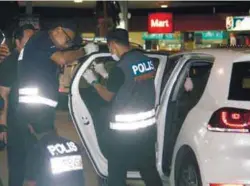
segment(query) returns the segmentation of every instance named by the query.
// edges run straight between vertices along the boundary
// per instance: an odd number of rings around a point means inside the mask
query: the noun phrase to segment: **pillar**
[[[119,1],[120,6],[121,8],[120,25],[117,27],[122,28],[123,28],[127,30],[128,30],[128,1]]]
[[[25,7],[26,9],[25,10],[27,15],[32,15],[33,12],[32,1],[27,1],[24,3],[26,3]]]

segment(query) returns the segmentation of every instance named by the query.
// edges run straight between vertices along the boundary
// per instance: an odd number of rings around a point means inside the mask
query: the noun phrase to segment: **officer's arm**
[[[116,93],[111,92],[105,87],[98,83],[99,84],[95,84],[94,86],[98,93],[104,100],[109,102],[110,101],[111,101],[113,97],[115,94]]]
[[[77,49],[79,50],[65,51],[58,51],[52,54],[51,58],[55,63],[59,65],[63,65],[67,64],[72,63],[85,55],[85,52],[81,49]]]
[[[94,84],[94,86],[100,96],[106,101],[111,101],[114,96],[118,91],[122,85],[123,85],[125,80],[125,76],[122,70],[118,67],[114,67],[109,74],[109,77],[107,82],[107,86],[105,87],[98,83]]]
[[[8,87],[0,86],[0,94],[4,100],[4,107],[0,115],[0,124],[7,124],[7,117],[8,103],[8,99],[10,91],[10,88]]]

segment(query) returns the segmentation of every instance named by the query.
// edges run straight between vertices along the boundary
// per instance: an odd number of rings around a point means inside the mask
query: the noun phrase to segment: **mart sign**
[[[149,14],[148,19],[148,33],[155,34],[160,34],[169,33],[173,32],[173,18],[172,13],[151,13],[153,14]]]

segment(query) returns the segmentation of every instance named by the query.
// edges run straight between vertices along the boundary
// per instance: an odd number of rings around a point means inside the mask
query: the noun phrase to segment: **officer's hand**
[[[5,124],[0,124],[0,141],[3,141],[6,145],[7,143],[7,128]]]
[[[97,78],[93,72],[92,70],[88,69],[84,72],[83,76],[88,83],[91,84],[95,81],[97,80]]]
[[[4,44],[0,46],[0,62],[2,62],[6,57],[10,55],[10,52],[8,46],[5,44]]]
[[[103,63],[99,63],[99,64],[94,65],[94,68],[95,72],[96,72],[101,75],[104,79],[107,79],[108,77],[108,73],[105,68]]]
[[[1,132],[0,135],[0,141],[3,141],[6,145],[7,143],[7,132]]]
[[[88,43],[88,44],[84,46],[84,48],[86,55],[88,55],[92,53],[100,51],[99,50],[99,46],[93,43]]]

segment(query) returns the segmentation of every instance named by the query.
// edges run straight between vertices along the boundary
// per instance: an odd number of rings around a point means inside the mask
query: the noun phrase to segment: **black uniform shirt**
[[[78,146],[73,142],[64,138],[58,136],[54,133],[45,135],[33,148],[30,149],[27,158],[25,176],[25,181],[36,181],[37,186],[84,186],[84,182],[82,162],[81,154]]]
[[[2,86],[12,88],[12,87],[16,81],[17,75],[17,59],[19,54],[17,50],[13,50],[11,54],[7,57],[5,59],[1,64],[0,62],[0,86]]]
[[[19,53],[16,49],[14,49],[11,54],[10,56],[6,57],[6,59],[1,63],[0,64],[0,86],[11,88],[11,89],[9,97],[8,116],[8,125],[14,121],[14,114],[17,104],[18,98],[17,100],[18,93],[17,89],[18,85],[17,78],[17,69],[18,63],[17,61]]]
[[[39,96],[51,99],[57,102],[57,97],[59,84],[58,77],[58,70],[57,66],[51,59],[52,54],[56,52],[57,50],[52,41],[48,33],[49,32],[41,31],[29,39],[29,41],[26,44],[23,51],[21,51],[18,60],[19,61],[18,68],[19,88],[24,88],[29,87],[27,88],[35,87],[39,88]]]
[[[117,93],[120,88],[123,84],[125,80],[125,76],[122,70],[118,67],[115,67],[110,71],[109,76],[107,83],[107,88],[110,92]]]

